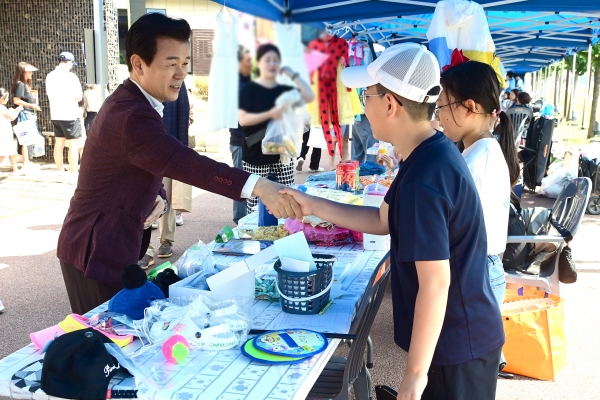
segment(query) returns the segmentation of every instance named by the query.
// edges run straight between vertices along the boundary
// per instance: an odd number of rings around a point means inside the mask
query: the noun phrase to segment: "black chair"
[[[384,263],[378,267],[372,276],[368,287],[368,291],[363,298],[357,314],[352,325],[350,332],[356,334],[357,338],[350,343],[350,350],[348,358],[337,356],[332,357],[313,386],[306,399],[329,399],[350,400],[350,387],[354,385],[354,395],[357,400],[370,399],[372,383],[365,359],[365,350],[370,339],[369,334],[388,285],[390,277],[390,267]]]

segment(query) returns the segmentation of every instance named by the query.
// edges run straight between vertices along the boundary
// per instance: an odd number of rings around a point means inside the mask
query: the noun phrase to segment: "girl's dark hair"
[[[267,53],[272,51],[276,53],[279,59],[281,59],[281,55],[279,50],[278,47],[272,44],[264,44],[260,46],[257,48],[256,59],[258,62]]]
[[[157,43],[158,39],[173,39],[180,42],[188,42],[191,34],[190,26],[186,20],[171,18],[159,13],[150,13],[142,16],[132,25],[127,33],[125,40],[125,44],[126,60],[129,72],[132,71],[131,57],[136,54],[143,60],[146,65],[151,64],[157,51]]]
[[[489,65],[474,61],[470,61],[451,68],[441,74],[441,81],[443,89],[453,97],[455,101],[465,101],[470,99],[483,107],[483,113],[489,114],[501,109],[499,101],[501,90],[500,82],[495,72]],[[499,117],[499,124],[493,133],[499,136],[499,143],[508,166],[511,188],[515,186],[519,179],[520,171],[512,123],[506,114],[502,112]]]
[[[32,79],[25,79],[26,67],[30,64],[22,61],[17,64],[16,66],[11,88],[11,92],[14,95],[17,84],[21,81],[25,86],[26,90],[29,92],[32,86]]]
[[[511,92],[514,93],[516,99],[517,99],[520,92],[520,90],[518,89],[512,89]]]

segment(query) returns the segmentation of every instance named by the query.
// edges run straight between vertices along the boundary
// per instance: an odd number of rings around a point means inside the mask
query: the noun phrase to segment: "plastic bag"
[[[204,242],[200,240],[197,245],[195,245],[186,250],[179,260],[172,265],[176,270],[180,278],[185,278],[198,272],[214,268],[214,261],[212,256],[212,252]]]
[[[148,340],[146,347],[160,346],[173,335],[177,334],[186,338],[192,349],[209,350],[227,350],[245,343],[251,324],[250,300],[239,297],[217,302],[203,296],[199,296],[193,299],[161,300],[153,302],[151,306],[146,309],[144,320],[134,322],[137,328],[141,330]]]
[[[305,122],[305,117],[300,109],[297,113],[293,108],[295,104],[301,102],[301,96],[298,90],[291,90],[279,95],[274,104],[282,110],[282,118],[270,121],[267,127],[265,135],[262,141],[262,153],[268,155],[282,155],[282,163],[286,164],[293,159],[297,158],[300,154],[301,143],[300,138],[304,132]]]
[[[42,135],[38,135],[38,136],[34,144],[34,147],[32,156],[35,157],[41,157],[45,155],[46,154],[45,149],[45,139]]]
[[[550,198],[557,198],[562,190],[564,189],[569,182],[577,177],[578,169],[577,159],[573,158],[574,159],[565,166],[556,170],[550,175],[542,179],[540,193],[541,194]]]

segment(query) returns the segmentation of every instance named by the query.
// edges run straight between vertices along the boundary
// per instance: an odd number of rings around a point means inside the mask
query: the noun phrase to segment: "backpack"
[[[502,259],[504,270],[516,270],[525,263],[527,255],[530,253],[531,245],[527,243],[507,243],[505,251]],[[524,222],[521,213],[521,208],[518,204],[516,206],[510,203],[508,229],[508,236],[524,236],[527,234]]]

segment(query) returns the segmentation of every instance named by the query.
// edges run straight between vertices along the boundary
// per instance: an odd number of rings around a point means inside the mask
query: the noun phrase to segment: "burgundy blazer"
[[[86,141],[84,154],[81,163],[78,183],[58,240],[57,256],[64,263],[72,265],[84,272],[85,278],[120,288],[121,271],[129,264],[138,262],[143,233],[143,222],[152,210],[157,194],[162,191],[162,177],[168,177],[238,201],[250,173],[237,169],[198,154],[168,134],[162,119],[135,84],[128,80],[110,95],[100,110]]]

